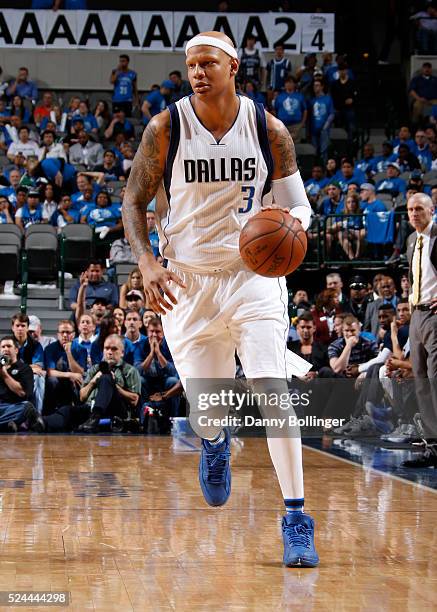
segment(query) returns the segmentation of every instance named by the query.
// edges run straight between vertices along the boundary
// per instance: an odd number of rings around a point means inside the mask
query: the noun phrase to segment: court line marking
[[[422,484],[405,479],[394,474],[382,471],[370,466],[365,466],[362,464],[353,461],[319,449],[303,444],[302,446],[306,449],[308,449],[320,454],[327,456],[354,466],[358,468],[361,468],[365,471],[369,471],[398,481],[405,484],[409,484],[425,490],[434,494],[437,494],[437,490]]]

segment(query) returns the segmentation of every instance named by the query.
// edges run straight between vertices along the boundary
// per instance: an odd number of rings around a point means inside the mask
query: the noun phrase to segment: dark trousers
[[[59,407],[53,414],[43,417],[47,432],[50,433],[68,432],[73,431],[88,419],[90,415],[90,407],[86,405],[67,405]]]
[[[94,404],[93,414],[108,418],[119,417],[123,419],[127,417],[127,406],[125,400],[119,393],[116,387],[116,384],[111,374],[103,374],[98,381],[98,389]]]
[[[409,331],[411,352],[410,356],[415,380],[416,395],[424,429],[425,435],[431,438],[437,438],[437,315],[429,311],[414,310],[412,314]]]
[[[52,375],[46,378],[44,405],[43,414],[48,415],[54,412],[58,407],[70,404],[76,403],[78,396],[77,388],[70,379],[53,377]]]
[[[336,373],[329,367],[324,367],[319,370],[319,379],[324,379],[323,386],[325,405],[323,416],[326,418],[348,418],[355,413],[355,406],[357,399],[357,392],[355,389],[355,379],[346,377],[343,373]],[[331,383],[328,384],[329,379],[331,379]]]

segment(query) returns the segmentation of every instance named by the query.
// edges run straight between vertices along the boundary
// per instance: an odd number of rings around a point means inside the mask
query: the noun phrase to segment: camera
[[[10,357],[6,355],[0,354],[0,367],[3,367],[9,365],[11,362]]]
[[[105,361],[101,361],[99,365],[99,371],[103,374],[108,374],[110,371],[110,367],[109,363]]]

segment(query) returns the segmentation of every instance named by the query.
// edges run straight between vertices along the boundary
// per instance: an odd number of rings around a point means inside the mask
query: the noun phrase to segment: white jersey
[[[217,271],[231,267],[240,258],[238,245],[241,230],[250,217],[259,212],[262,204],[271,203],[271,176],[273,169],[273,162],[268,141],[264,109],[241,95],[239,112],[234,123],[226,134],[218,142],[196,115],[190,97],[185,97],[169,107],[171,115],[171,131],[169,148],[164,176],[156,197],[156,213],[161,255],[177,267],[190,271]]]

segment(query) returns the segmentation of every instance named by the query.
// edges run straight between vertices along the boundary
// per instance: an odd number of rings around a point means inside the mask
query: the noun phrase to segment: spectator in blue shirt
[[[119,335],[119,328],[117,322],[113,316],[105,316],[101,319],[99,332],[98,336],[91,345],[90,354],[91,361],[93,365],[100,363],[103,358],[103,350],[105,341],[107,337],[113,334]],[[133,366],[135,353],[135,348],[132,342],[127,338],[123,336],[124,354],[123,360]]]
[[[336,176],[336,180],[340,186],[343,193],[347,192],[348,185],[352,183],[359,185],[366,180],[366,176],[362,172],[358,170],[354,170],[354,166],[352,160],[348,158],[343,158],[341,164],[340,172]]]
[[[395,162],[390,162],[387,166],[386,174],[386,178],[379,181],[376,185],[376,193],[389,193],[393,197],[397,197],[401,193],[405,193],[406,189],[406,183],[403,179],[399,178],[400,170],[399,165]]]
[[[341,189],[339,183],[335,181],[331,181],[326,188],[327,196],[322,202],[320,206],[319,213],[325,216],[333,214],[342,212],[344,207],[344,203],[342,200],[342,194]]]
[[[329,180],[323,176],[323,167],[320,165],[314,165],[311,172],[311,179],[308,179],[304,184],[306,191],[310,190],[313,186],[317,186],[319,189],[319,191],[325,188],[329,184]]]
[[[123,227],[121,216],[121,208],[120,204],[113,204],[108,193],[102,190],[96,197],[96,203],[92,204],[81,210],[81,223],[84,223],[95,229],[96,232],[102,240],[109,234],[113,237],[120,237]]]
[[[369,212],[381,212],[386,210],[384,203],[377,199],[375,195],[375,186],[370,183],[362,183],[360,189],[361,209],[364,213]]]
[[[290,76],[285,79],[285,89],[276,96],[273,101],[273,108],[277,116],[286,126],[289,130],[293,138],[297,139],[300,129],[305,125],[307,117],[307,112],[305,100],[302,94],[296,91],[296,79]]]
[[[409,85],[409,93],[413,101],[412,112],[412,121],[415,126],[419,125],[423,118],[427,110],[430,110],[432,105],[437,103],[437,78],[432,73],[432,64],[429,62],[424,62],[422,66],[421,74],[412,78]]]
[[[246,96],[253,101],[261,104],[266,108],[266,100],[264,95],[260,91],[259,92],[255,83],[251,81],[246,81],[243,86],[243,89]]]
[[[93,260],[89,262],[86,272],[87,281],[85,293],[86,308],[90,308],[96,298],[104,298],[110,304],[114,306],[118,305],[119,295],[117,286],[112,283],[108,282],[103,279],[104,267],[100,260]],[[77,298],[80,286],[80,280],[78,280],[75,285],[71,288],[69,297],[70,301],[70,306],[72,310],[76,310],[77,304]]]
[[[399,144],[398,157],[396,161],[399,166],[401,173],[406,172],[410,172],[416,169],[420,170],[420,164],[416,156],[411,152],[410,147],[406,144]]]
[[[120,181],[125,179],[123,170],[113,150],[106,150],[103,156],[103,164],[95,166],[93,170],[95,172],[99,172],[103,173],[105,182],[116,181]]]
[[[12,332],[19,345],[19,358],[30,366],[34,375],[34,385],[32,401],[40,414],[42,413],[45,385],[44,356],[42,345],[34,339],[29,332],[29,317],[25,314],[20,313],[13,315],[11,322],[11,328]]]
[[[9,223],[14,223],[13,216],[13,212],[12,212],[10,203],[6,196],[0,195],[0,224]]]
[[[421,166],[421,170],[424,172],[427,172],[431,170],[432,160],[432,155],[424,130],[418,129],[414,137],[415,145],[411,151],[417,158]]]
[[[149,236],[150,243],[152,247],[154,256],[157,257],[159,256],[159,238],[156,226],[155,212],[152,210],[147,210],[146,215],[146,219]]]
[[[374,152],[374,146],[370,143],[366,143],[363,148],[363,153],[362,158],[358,160],[355,164],[355,169],[365,174],[368,179],[371,174],[372,166],[375,159]]]
[[[69,224],[80,223],[80,211],[76,209],[73,209],[71,197],[66,194],[61,197],[61,201],[58,205],[57,209],[52,215],[50,219],[50,223],[55,227],[62,228]]]
[[[312,142],[321,158],[326,162],[327,158],[327,153],[330,140],[329,135],[329,130],[335,115],[333,103],[331,96],[324,93],[322,81],[316,80],[313,85],[314,96],[309,102],[309,107],[311,114],[311,134]]]
[[[395,161],[397,156],[393,152],[393,146],[391,142],[385,141],[382,145],[382,155],[376,156],[373,160],[371,164],[371,172],[375,174],[385,172],[389,163]]]
[[[29,73],[27,67],[20,67],[16,79],[12,80],[9,85],[8,89],[6,91],[6,95],[10,98],[16,95],[29,100],[34,104],[36,103],[38,96],[38,90],[34,82],[28,79]]]
[[[78,391],[83,381],[83,375],[87,368],[87,349],[78,344],[73,344],[75,332],[74,323],[70,320],[62,320],[58,322],[57,341],[53,342],[47,346],[44,352],[44,365],[47,372],[45,399],[45,413],[49,414],[61,406],[74,403],[78,398]]]
[[[411,132],[407,126],[402,126],[398,132],[398,137],[392,140],[393,149],[393,153],[399,155],[399,147],[401,144],[405,144],[409,146],[411,151],[414,147],[414,140],[411,139]]]
[[[133,103],[138,107],[139,103],[137,85],[137,73],[129,68],[130,57],[124,53],[119,56],[119,63],[117,68],[112,70],[110,81],[114,88],[112,99],[114,113],[116,109],[123,110],[126,116],[131,117],[132,113]]]
[[[338,233],[338,240],[346,256],[351,260],[358,259],[363,249],[365,232],[363,218],[360,207],[360,197],[355,193],[346,196],[344,209],[341,217],[336,223],[336,230]]]
[[[339,65],[346,65],[346,56],[338,54],[335,61],[331,63],[328,67],[324,69],[324,76],[329,86],[330,86],[339,79],[340,75],[339,69]],[[348,77],[352,80],[355,78],[353,72],[350,68],[347,68]]]
[[[137,366],[143,362],[150,349],[145,345],[148,344],[146,336],[140,333],[142,326],[142,317],[138,311],[133,310],[127,312],[124,323],[126,330],[125,336],[134,346],[134,360],[133,365]]]
[[[174,87],[173,81],[167,80],[160,85],[153,85],[150,93],[145,96],[143,102],[141,109],[143,116],[144,125],[147,125],[151,118],[163,111],[167,107],[170,93]]]
[[[95,117],[90,110],[88,101],[82,99],[79,105],[79,109],[74,113],[71,120],[73,125],[78,121],[76,120],[82,120],[83,124],[83,129],[88,133],[92,133],[97,134],[99,128]]]
[[[23,230],[34,224],[48,223],[48,218],[44,216],[43,208],[39,200],[40,196],[39,192],[33,188],[28,194],[27,202],[15,212],[15,224]]]
[[[292,74],[292,66],[290,60],[285,56],[284,47],[281,43],[276,43],[274,47],[275,55],[267,64],[267,80],[268,100],[270,104],[273,97],[273,93],[282,91],[284,88],[286,79]]]
[[[23,98],[18,95],[14,95],[11,102],[10,111],[10,116],[15,116],[20,118],[23,124],[29,123],[31,119],[31,114],[29,110],[24,106]]]

